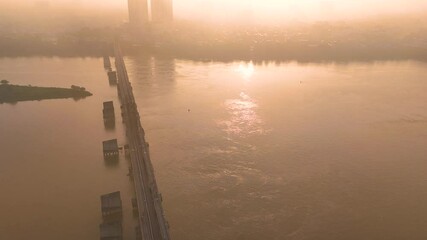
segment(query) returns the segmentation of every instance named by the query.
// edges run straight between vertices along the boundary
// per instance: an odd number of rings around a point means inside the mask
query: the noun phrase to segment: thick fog
[[[342,20],[357,19],[374,16],[417,12],[421,12],[427,10],[427,0],[174,0],[175,16],[180,19],[186,19],[212,21],[223,23],[228,22],[271,23],[277,24],[304,21],[333,20]],[[12,1],[6,0],[0,0],[0,3],[11,5],[18,5],[16,4],[47,6],[51,7],[64,5],[78,7],[82,7],[111,8],[125,12],[127,5],[127,0],[16,0]]]

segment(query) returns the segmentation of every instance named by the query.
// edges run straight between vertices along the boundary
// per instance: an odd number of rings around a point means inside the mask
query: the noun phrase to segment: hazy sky
[[[216,16],[236,18],[241,17],[250,18],[257,22],[266,20],[275,21],[298,20],[326,20],[335,19],[358,18],[383,14],[400,13],[418,11],[427,9],[427,0],[175,0],[178,15],[185,12],[192,12],[200,17],[206,15],[206,13],[212,17]],[[203,9],[199,14],[197,9]]]
[[[385,14],[402,13],[421,11],[427,11],[427,0],[174,0],[175,10],[175,15],[180,18],[185,18],[208,19],[222,22],[228,20],[235,20],[242,19],[257,22],[276,22],[297,21],[360,18]],[[123,9],[127,6],[127,0],[12,0],[0,0],[0,2],[36,2],[47,1],[54,5],[62,3],[85,5],[97,5],[97,7],[113,7]]]

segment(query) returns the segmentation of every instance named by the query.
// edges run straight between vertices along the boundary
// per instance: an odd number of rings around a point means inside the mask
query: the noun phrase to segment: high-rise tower
[[[130,25],[133,27],[140,27],[145,24],[149,22],[148,5],[148,4],[147,0],[128,0],[129,20]]]
[[[151,0],[151,9],[152,21],[156,23],[162,23],[169,22],[173,21],[173,4],[172,0]]]

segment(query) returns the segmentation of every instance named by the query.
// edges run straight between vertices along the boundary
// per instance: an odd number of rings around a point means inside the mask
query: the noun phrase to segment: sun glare
[[[240,63],[238,68],[237,71],[238,72],[239,72],[244,79],[250,79],[253,75],[255,71],[255,68],[253,63],[251,62],[247,62],[249,63]]]

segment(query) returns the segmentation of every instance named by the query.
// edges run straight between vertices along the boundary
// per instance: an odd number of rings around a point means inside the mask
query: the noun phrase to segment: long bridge
[[[138,210],[138,219],[142,240],[170,240],[169,234],[168,224],[164,216],[164,212],[162,206],[162,197],[158,190],[153,168],[149,152],[149,146],[145,139],[145,133],[140,121],[140,118],[134,96],[133,91],[127,72],[121,49],[117,41],[114,46],[115,58],[115,63],[117,71],[118,83],[118,91],[121,104],[122,114],[126,129],[126,134],[128,142],[131,162],[132,166],[132,174],[134,178],[134,184]]]

